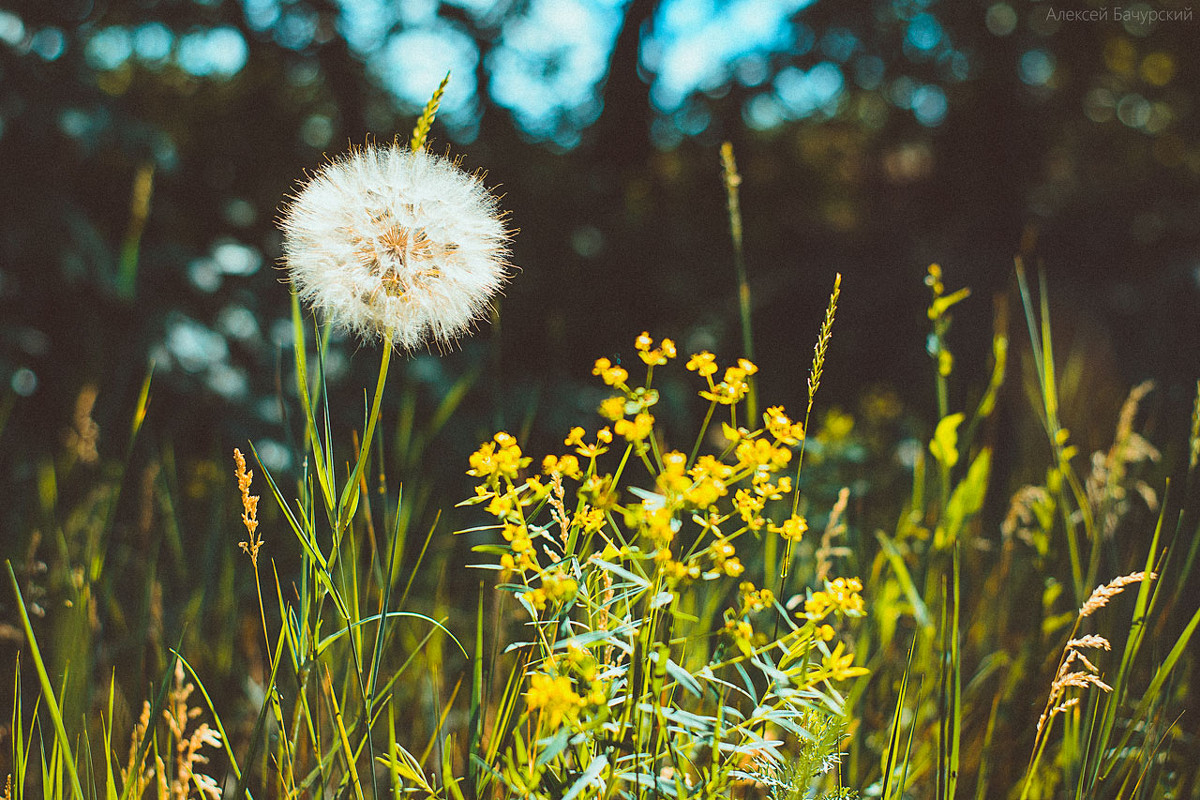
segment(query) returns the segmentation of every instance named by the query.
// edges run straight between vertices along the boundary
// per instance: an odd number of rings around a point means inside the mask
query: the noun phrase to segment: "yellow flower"
[[[596,443],[587,444],[580,442],[576,450],[579,455],[586,458],[593,459],[606,452],[609,448],[602,446],[601,441],[607,435],[607,441],[612,441],[612,435],[610,430],[606,427],[601,430],[597,435],[598,439]]]
[[[752,531],[760,530],[766,521],[759,515],[765,504],[765,499],[740,488],[735,494],[734,505],[742,519]]]
[[[537,671],[530,677],[530,687],[526,694],[526,703],[530,711],[538,711],[542,713],[542,726],[548,729],[556,729],[566,720],[575,718],[584,701],[574,690],[570,678],[563,676],[551,676]]]
[[[527,603],[536,611],[540,611],[544,610],[546,606],[547,598],[545,591],[541,588],[531,588],[520,593],[519,597]]]
[[[853,667],[854,653],[843,654],[845,646],[844,642],[839,642],[833,651],[824,659],[819,672],[819,680],[830,680],[839,681],[868,674],[869,670],[862,667]]]
[[[728,491],[726,485],[721,479],[705,476],[698,479],[685,490],[683,495],[686,502],[698,508],[705,508],[716,503],[720,497],[725,496]]]
[[[831,582],[826,582],[826,590],[813,592],[811,597],[806,600],[804,616],[812,621],[818,621],[833,613],[855,617],[863,616],[865,612],[865,605],[860,593],[862,589],[861,581],[857,578],[838,578]]]
[[[710,390],[699,392],[701,397],[720,404],[729,405],[734,405],[744,398],[748,390],[746,377],[757,372],[757,366],[744,358],[740,358],[737,365],[726,368],[722,382],[714,385],[709,377]]]
[[[794,541],[799,541],[808,529],[808,525],[806,520],[803,516],[797,515],[793,515],[789,519],[785,520],[781,526],[777,526],[773,524],[769,525],[768,530],[774,533],[779,533],[785,540]]]
[[[717,370],[717,366],[715,363],[715,357],[712,353],[705,351],[693,355],[685,365],[688,370],[697,372],[701,376],[708,377],[714,374]]]
[[[542,466],[543,473],[548,475],[557,472],[564,476],[577,480],[583,476],[578,459],[575,455],[568,454],[558,457],[549,454],[543,459]]]
[[[651,433],[654,417],[647,412],[642,411],[633,420],[621,419],[616,421],[613,426],[616,433],[631,442],[644,440]]]
[[[627,509],[626,519],[633,524],[640,524],[643,534],[661,549],[665,550],[669,546],[675,535],[677,524],[670,510],[664,507],[648,509],[644,505],[640,504]]]
[[[577,426],[572,428],[564,441],[565,445],[569,446],[582,444],[583,437],[586,433],[582,427]]]
[[[692,482],[685,472],[687,456],[679,451],[671,451],[663,455],[663,471],[658,475],[656,482],[659,488],[664,494],[673,495],[680,495],[691,486]]]
[[[585,508],[585,510],[575,515],[574,522],[582,527],[585,532],[594,532],[600,530],[603,526],[605,522],[605,516],[603,512],[598,509],[590,508]]]
[[[503,493],[493,493],[490,500],[485,508],[488,513],[501,519],[505,519],[514,516],[519,517],[516,511],[520,504],[516,492],[510,490]]]
[[[495,447],[495,442],[484,442],[479,449],[470,455],[469,460],[470,468],[466,474],[477,477],[491,477],[497,472],[497,465],[494,457]]]
[[[605,384],[614,387],[623,387],[628,377],[628,372],[623,368],[618,365],[613,365],[611,361],[607,358],[602,357],[596,360],[593,370],[593,374],[601,377]]]
[[[514,437],[502,431],[495,434],[492,442],[484,442],[478,450],[469,457],[470,470],[466,474],[483,478],[490,483],[496,483],[502,478],[511,481],[517,479],[519,470],[531,463],[531,458],[524,457],[521,450]]]
[[[756,470],[760,468],[775,471],[787,465],[792,457],[792,451],[786,447],[776,447],[765,439],[744,439],[735,447],[735,457],[740,467]]]
[[[727,371],[727,379],[717,384],[710,390],[701,390],[698,395],[707,400],[724,405],[735,405],[744,398],[748,390],[748,385],[740,378],[732,381],[728,379],[728,369]]]
[[[669,579],[676,582],[687,580],[696,580],[702,575],[698,565],[678,561],[671,559],[667,559],[662,564],[662,570],[664,575]]]
[[[739,584],[739,589],[742,599],[742,615],[759,612],[771,607],[774,602],[774,594],[769,588],[757,589],[751,581],[745,581]]]
[[[601,416],[609,420],[615,421],[620,419],[625,416],[626,400],[623,396],[618,395],[607,398],[601,402],[598,410]]]
[[[713,569],[724,573],[730,577],[738,577],[744,572],[744,567],[736,556],[735,548],[727,539],[719,538],[709,546],[708,553],[713,561]],[[726,517],[719,520],[709,520],[710,524],[705,526],[716,535],[720,536],[720,531],[716,526],[716,522],[723,521]]]
[[[698,479],[708,477],[724,480],[728,479],[732,473],[733,468],[711,455],[702,455],[688,473]]]
[[[782,476],[777,484],[771,484],[768,474],[757,470],[752,479],[752,484],[754,492],[764,499],[777,500],[792,490],[791,476]]]
[[[775,439],[785,444],[794,445],[804,438],[804,431],[801,423],[793,422],[785,412],[783,406],[772,406],[764,414],[764,421],[769,432]]]
[[[602,511],[612,509],[618,502],[618,491],[614,484],[612,476],[608,474],[603,475],[594,473],[586,477],[579,489],[579,497]]]
[[[542,576],[542,589],[547,600],[557,603],[568,601],[574,597],[578,587],[577,581],[561,570],[555,570]]]
[[[670,359],[675,357],[677,352],[674,342],[668,338],[664,338],[658,348],[653,349],[653,340],[645,330],[635,341],[635,346],[642,361],[650,366],[664,364]]]
[[[539,477],[535,475],[527,478],[525,482],[525,489],[529,492],[521,500],[521,505],[526,505],[538,502],[547,496],[551,488],[548,484],[543,484]]]

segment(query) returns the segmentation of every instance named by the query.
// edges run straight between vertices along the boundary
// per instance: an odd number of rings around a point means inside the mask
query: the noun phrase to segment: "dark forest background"
[[[825,403],[853,409],[864,391],[886,389],[923,414],[933,407],[933,366],[925,351],[928,264],[942,263],[950,288],[973,287],[951,335],[961,376],[954,385],[960,401],[981,389],[996,323],[1023,339],[1013,277],[1014,254],[1047,275],[1061,356],[1074,353],[1073,398],[1086,412],[1066,421],[1088,450],[1108,445],[1117,407],[1129,384],[1156,377],[1172,419],[1186,424],[1200,352],[1200,23],[1187,5],[896,0],[796,3],[642,1],[353,2],[349,0],[11,0],[0,5],[0,404],[4,478],[18,493],[34,487],[38,454],[68,431],[82,389],[94,386],[102,452],[120,457],[139,390],[152,367],[152,403],[141,445],[151,452],[169,442],[179,464],[225,463],[233,446],[253,438],[266,462],[281,470],[296,464],[279,387],[290,386],[289,296],[278,268],[277,208],[302,175],[353,144],[408,135],[416,113],[449,66],[455,73],[431,145],[485,171],[517,229],[512,259],[520,269],[499,306],[499,318],[448,355],[416,354],[402,363],[403,395],[419,418],[466,376],[473,386],[422,472],[461,476],[466,453],[499,426],[555,432],[595,408],[589,373],[594,357],[628,355],[641,329],[730,358],[740,354],[735,279],[718,150],[731,140],[740,166],[756,350],[766,399],[799,404],[815,334],[836,272],[844,274],[841,303],[822,390]],[[328,365],[330,388],[354,425],[377,356],[340,340]],[[755,44],[690,52],[678,33],[687,15],[711,36],[763,19],[775,20],[776,32]],[[1021,396],[1020,373],[1013,371],[1009,395]]]

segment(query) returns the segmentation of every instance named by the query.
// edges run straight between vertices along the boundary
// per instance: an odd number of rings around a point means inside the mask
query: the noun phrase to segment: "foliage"
[[[500,590],[511,593],[529,620],[504,651],[517,653],[483,756],[480,792],[497,778],[511,797],[619,797],[648,792],[669,796],[725,797],[737,787],[770,786],[772,796],[793,797],[837,764],[845,700],[835,685],[863,674],[828,620],[864,615],[860,581],[837,577],[787,605],[804,607],[797,620],[764,583],[787,571],[771,556],[764,567],[748,572],[736,550],[764,537],[798,540],[808,528],[805,518],[791,511],[792,476],[785,474],[805,431],[778,406],[769,408],[752,431],[739,425],[755,366],[743,358],[716,382],[717,365],[711,352],[696,353],[686,365],[702,377],[709,410],[688,455],[672,448],[654,424],[655,374],[676,357],[676,344],[643,333],[634,344],[647,375],[637,384],[625,368],[601,357],[593,370],[614,392],[599,404],[605,424],[591,436],[575,426],[564,441],[572,452],[544,457],[541,476],[522,477],[530,461],[510,434],[499,432],[471,457],[471,474],[481,480],[473,500],[493,515],[506,545],[475,548],[499,556]],[[727,416],[714,453],[701,452],[716,410]],[[616,469],[605,468],[610,450]]]
[[[87,474],[98,433],[83,397],[63,456],[43,462],[36,511],[51,542],[7,563],[13,615],[5,637],[23,642],[12,686],[10,796],[129,798],[152,788],[162,796],[379,796],[387,790],[431,797],[843,796],[920,797],[1184,796],[1197,785],[1195,737],[1177,722],[1196,666],[1190,646],[1200,615],[1185,602],[1196,554],[1195,513],[1159,498],[1144,479],[1161,456],[1137,428],[1147,387],[1136,387],[1119,415],[1113,445],[1085,462],[1062,420],[1064,373],[1054,349],[1045,282],[1035,298],[1019,265],[1017,278],[1032,348],[1024,362],[1042,440],[1041,458],[1022,467],[1007,515],[989,515],[1004,447],[994,419],[1010,358],[1007,328],[994,335],[992,376],[976,401],[956,411],[950,316],[969,308],[965,290],[947,292],[937,266],[927,272],[938,415],[899,469],[878,442],[900,415],[877,398],[860,423],[837,409],[812,418],[842,288],[839,275],[817,335],[802,421],[775,405],[760,416],[746,413],[756,363],[742,358],[721,370],[715,355],[701,349],[685,362],[707,407],[678,450],[667,395],[679,349],[673,340],[637,336],[634,362],[597,358],[599,425],[576,425],[536,470],[520,435],[497,432],[468,458],[477,493],[460,513],[488,514],[488,525],[435,526],[410,547],[411,495],[452,513],[443,488],[413,480],[402,488],[385,471],[392,446],[420,467],[421,445],[453,419],[461,393],[449,396],[422,431],[386,440],[383,422],[393,352],[385,347],[357,428],[345,433],[328,390],[329,326],[318,322],[312,351],[298,297],[292,296],[293,373],[304,457],[291,477],[234,454],[244,551],[253,581],[240,594],[230,582],[178,600],[196,619],[205,605],[228,613],[216,650],[241,638],[242,685],[192,638],[145,662],[154,683],[102,674],[87,658],[97,648],[162,645],[164,582],[118,557],[134,447],[151,399],[148,378],[135,405],[124,462]],[[476,601],[446,597],[458,566],[426,555],[449,547],[448,528],[460,526],[499,581]],[[144,540],[157,518],[181,552],[191,543],[170,527],[174,482],[146,469],[140,485]],[[1198,391],[1183,483],[1196,485],[1200,410]],[[419,580],[439,588],[422,601],[412,590]],[[61,501],[59,486],[96,485]],[[38,556],[50,550],[46,595]],[[263,480],[276,503],[258,508]],[[846,480],[862,462],[868,483]],[[219,525],[225,554],[237,539]],[[30,610],[52,601],[47,621]],[[146,627],[121,624],[139,612]]]

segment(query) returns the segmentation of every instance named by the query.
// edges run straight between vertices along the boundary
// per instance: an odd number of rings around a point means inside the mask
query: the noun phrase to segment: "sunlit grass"
[[[600,405],[536,458],[520,432],[492,431],[474,453],[432,454],[429,442],[456,419],[472,380],[465,378],[422,420],[407,389],[388,380],[394,353],[385,346],[355,430],[336,429],[324,378],[330,329],[293,302],[294,387],[303,451],[296,474],[276,474],[231,442],[218,476],[181,478],[171,453],[134,475],[133,444],[151,406],[150,378],[131,412],[123,461],[98,466],[89,395],[81,396],[65,448],[47,448],[21,549],[6,553],[12,620],[4,635],[19,642],[7,729],[8,797],[455,797],[1185,797],[1198,786],[1195,728],[1182,716],[1195,667],[1192,643],[1200,612],[1188,594],[1200,533],[1177,499],[1196,485],[1200,446],[1200,385],[1184,454],[1184,491],[1148,484],[1162,455],[1139,429],[1149,385],[1135,386],[1116,420],[1086,420],[1115,431],[1108,451],[1082,454],[1062,419],[1061,358],[1055,354],[1045,281],[1033,288],[1019,263],[1016,277],[1026,325],[1029,405],[1014,398],[1015,345],[1003,329],[994,334],[989,381],[957,409],[953,317],[973,307],[936,264],[928,269],[931,379],[936,399],[903,463],[893,457],[901,410],[885,398],[866,398],[860,417],[822,407],[818,394],[843,285],[836,275],[825,317],[795,350],[796,371],[809,371],[808,394],[792,403],[766,396],[751,355],[750,301],[732,149],[723,151],[742,314],[743,359],[679,351],[672,339],[640,335],[627,362],[598,357],[591,377],[606,388]],[[1014,447],[994,418],[1004,390],[1015,413],[1037,420],[1040,459],[1005,472],[1036,480],[1002,484],[997,456]],[[210,496],[219,534],[205,582],[185,579],[202,546],[178,511],[189,496]],[[439,457],[457,461],[478,485],[472,498],[421,478],[423,460]],[[659,420],[665,378],[692,385],[691,426],[666,426]],[[446,554],[469,540],[476,569],[464,578]],[[99,675],[97,652],[137,666]],[[116,523],[120,502],[139,509],[131,533]],[[420,149],[436,107],[436,95],[413,135]],[[384,398],[404,393],[394,422]],[[463,522],[459,538],[437,511]]]

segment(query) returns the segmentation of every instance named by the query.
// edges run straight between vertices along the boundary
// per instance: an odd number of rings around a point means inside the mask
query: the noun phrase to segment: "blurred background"
[[[499,308],[501,320],[441,359],[421,353],[404,362],[407,379],[433,398],[474,369],[505,423],[574,403],[594,357],[620,355],[642,329],[731,357],[739,354],[736,290],[718,149],[730,139],[739,163],[756,344],[770,398],[797,398],[835,271],[846,277],[825,387],[848,403],[867,385],[886,385],[929,409],[933,369],[924,351],[927,265],[940,262],[950,286],[975,290],[956,329],[961,367],[986,375],[993,297],[1010,292],[1015,253],[1045,270],[1063,340],[1086,348],[1093,380],[1113,382],[1118,400],[1131,382],[1155,376],[1187,406],[1200,354],[1200,49],[1200,21],[1184,3],[1009,2],[707,0],[8,0],[0,4],[0,381],[6,397],[5,451],[69,426],[82,386],[96,387],[95,417],[103,429],[124,425],[151,362],[156,406],[146,424],[181,447],[220,450],[253,436],[274,467],[290,464],[276,390],[290,343],[275,221],[281,201],[305,173],[354,144],[403,136],[447,70],[452,74],[431,145],[486,173],[511,213],[517,274]],[[377,358],[343,341],[329,367],[332,385],[358,396]]]
[[[240,685],[234,662],[259,665],[253,578],[235,547],[241,511],[229,453],[249,442],[285,486],[300,464],[288,290],[279,267],[279,205],[305,174],[353,145],[408,137],[417,114],[447,72],[452,73],[430,146],[486,173],[510,214],[516,274],[491,321],[449,353],[417,353],[394,361],[381,445],[389,492],[403,482],[411,551],[443,510],[440,535],[466,525],[451,506],[471,494],[466,457],[498,428],[517,432],[533,456],[557,449],[571,424],[592,424],[601,392],[589,372],[596,356],[635,361],[633,339],[643,330],[729,361],[742,354],[734,260],[718,149],[732,141],[739,168],[761,400],[802,410],[812,349],[836,272],[845,276],[817,407],[826,441],[849,442],[823,473],[815,460],[805,495],[827,508],[842,485],[854,488],[853,530],[892,526],[936,417],[934,365],[927,352],[928,265],[941,263],[948,291],[971,286],[948,337],[956,359],[950,408],[972,408],[988,379],[993,331],[1008,331],[1013,351],[996,424],[1018,434],[1002,438],[982,530],[993,537],[1016,486],[1044,480],[1049,451],[1025,394],[1031,382],[1012,259],[1045,276],[1063,385],[1063,420],[1083,454],[1108,447],[1127,388],[1150,377],[1159,388],[1144,405],[1146,430],[1172,469],[1181,466],[1200,356],[1200,20],[1184,2],[816,0],[0,0],[0,487],[0,542],[32,607],[87,608],[54,624],[54,641],[76,643],[76,675],[117,663],[136,682],[156,679],[177,636],[203,673]],[[325,368],[340,447],[363,418],[363,389],[374,385],[379,351],[335,337]],[[418,606],[462,602],[480,576],[446,568],[451,539],[437,539],[435,563],[416,580]],[[675,377],[660,384],[667,427],[700,411],[692,384]],[[269,557],[296,556],[256,466]],[[7,590],[0,601],[3,664],[21,643]],[[135,438],[137,400],[150,374],[150,407]],[[1140,554],[1144,536],[1121,545]]]

